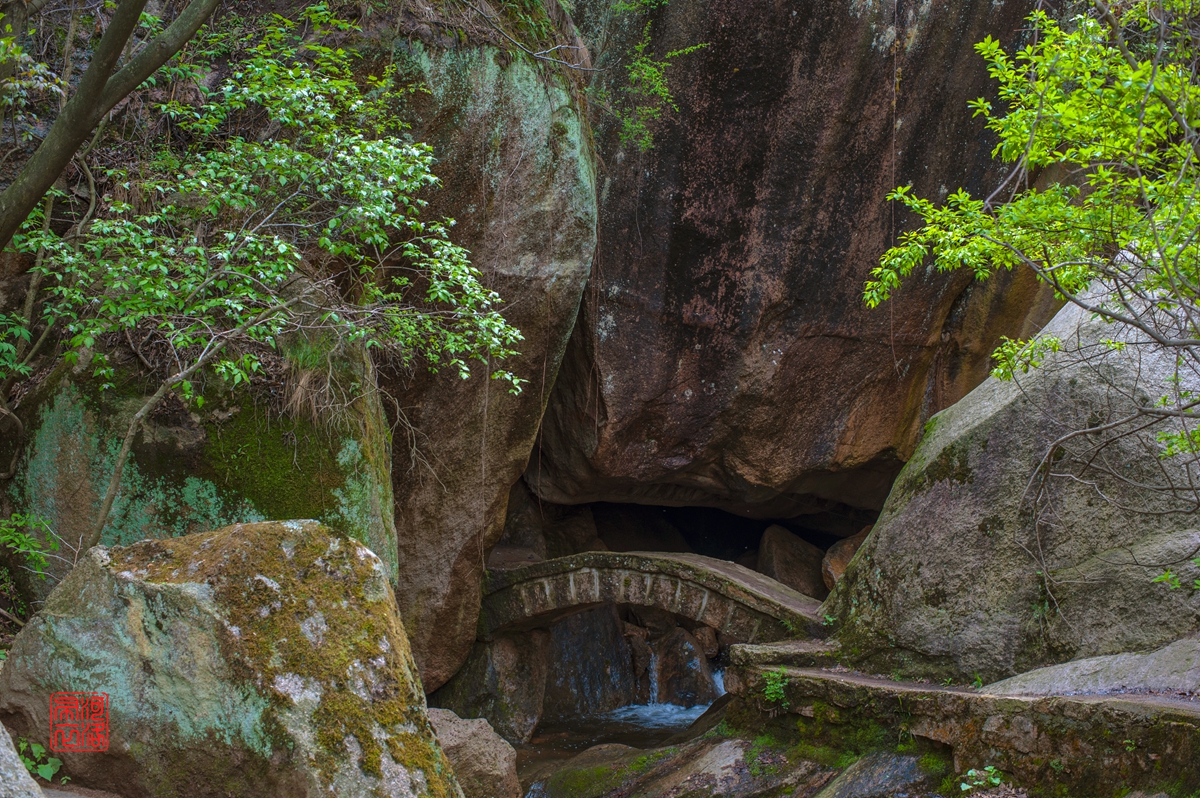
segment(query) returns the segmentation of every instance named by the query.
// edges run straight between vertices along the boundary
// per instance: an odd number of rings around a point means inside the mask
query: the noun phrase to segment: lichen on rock
[[[460,790],[427,720],[424,696],[382,561],[360,543],[310,520],[236,525],[208,533],[90,551],[15,640],[9,663],[0,676],[0,718],[40,736],[48,736],[46,696],[59,691],[98,691],[110,694],[111,742],[106,754],[64,754],[65,766],[79,784],[112,790],[132,782],[150,796],[250,794],[258,796],[461,796]]]

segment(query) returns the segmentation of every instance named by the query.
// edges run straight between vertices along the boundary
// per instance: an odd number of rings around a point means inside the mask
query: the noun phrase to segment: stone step
[[[875,735],[901,741],[909,737],[951,747],[957,772],[993,765],[1023,784],[1101,798],[1137,788],[1153,794],[1165,785],[1178,785],[1182,795],[1200,789],[1200,699],[1143,695],[1018,696],[908,682],[898,682],[851,672],[759,664],[732,665],[726,670],[725,688],[736,695],[742,711],[748,710],[773,719],[784,713],[796,716],[800,728],[817,732],[840,727],[844,734]]]
[[[835,642],[809,639],[798,639],[761,644],[735,644],[729,648],[730,664],[737,666],[758,666],[764,668],[772,668],[782,666],[818,668],[835,666],[838,661],[839,647]]]

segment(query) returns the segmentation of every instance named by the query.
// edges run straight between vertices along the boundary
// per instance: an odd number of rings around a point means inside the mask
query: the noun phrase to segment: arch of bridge
[[[818,636],[820,602],[761,574],[734,563],[693,554],[638,552],[586,552],[504,571],[489,571],[485,582],[478,636],[484,640],[499,632],[544,626],[556,619],[603,603],[631,604],[658,608],[715,628],[731,640],[741,642],[769,642],[803,635]]]

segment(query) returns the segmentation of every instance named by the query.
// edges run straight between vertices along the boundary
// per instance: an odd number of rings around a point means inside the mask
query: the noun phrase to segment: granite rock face
[[[461,797],[461,792],[428,722],[424,695],[382,561],[361,544],[310,520],[236,525],[212,532],[89,552],[18,635],[0,677],[0,720],[29,739],[49,739],[48,695],[57,692],[106,692],[109,697],[110,738],[107,752],[60,754],[76,785],[147,797],[254,795],[304,798],[320,796]]]
[[[1030,671],[987,686],[986,691],[990,693],[1024,695],[1060,695],[1141,692],[1165,694],[1200,694],[1200,638],[1192,637],[1177,641],[1156,651],[1145,653],[1127,653],[1082,659]]]
[[[650,666],[656,670],[657,702],[687,707],[709,704],[719,696],[703,647],[691,633],[680,626],[661,638],[650,642],[650,646],[655,655]]]
[[[963,396],[986,376],[998,336],[1034,332],[1053,313],[1053,301],[1027,273],[1006,273],[996,282],[974,284],[968,275],[917,275],[884,310],[867,310],[861,301],[862,282],[907,220],[884,200],[891,188],[912,182],[918,195],[940,197],[960,186],[987,194],[994,186],[992,142],[966,104],[991,90],[983,62],[972,47],[987,35],[1013,44],[1033,3],[937,0],[898,8],[870,3],[671,2],[639,15],[610,0],[580,0],[573,16],[598,68],[595,86],[621,97],[627,56],[650,24],[650,51],[658,54],[700,43],[707,47],[673,61],[667,76],[680,110],[651,124],[656,143],[648,153],[619,140],[618,124],[598,114],[594,134],[603,164],[597,263],[525,478],[536,494],[563,505],[596,501],[715,506],[763,519],[809,515],[808,525],[850,536],[865,523],[855,511],[878,511],[928,416]]]
[[[1104,341],[1124,334],[1072,307],[1063,309],[1045,331],[1063,340],[1063,348],[1042,366],[1007,383],[991,378],[928,423],[922,442],[896,482],[878,522],[821,611],[838,619],[842,653],[871,673],[892,671],[969,681],[975,673],[994,680],[1050,664],[1088,657],[1156,649],[1200,630],[1200,593],[1152,582],[1170,562],[1186,586],[1200,575],[1191,560],[1200,543],[1187,498],[1147,488],[1170,479],[1175,487],[1189,483],[1172,458],[1163,458],[1156,434],[1167,427],[1112,427],[1111,432],[1068,435],[1074,431],[1104,428],[1172,390],[1175,362],[1133,342],[1118,352]],[[1180,388],[1195,390],[1185,378]]]
[[[766,529],[759,544],[756,563],[756,570],[806,595],[822,600],[827,596],[828,590],[822,577],[822,562],[826,553],[777,524]]]
[[[464,662],[473,643],[486,555],[502,536],[510,489],[525,467],[574,320],[595,249],[596,204],[592,154],[570,78],[531,59],[513,59],[504,48],[487,45],[444,48],[401,39],[395,52],[397,67],[430,90],[413,98],[409,112],[415,138],[430,143],[439,160],[435,170],[443,184],[431,197],[427,215],[455,217],[454,240],[467,248],[486,285],[501,294],[505,318],[521,331],[520,355],[501,364],[527,382],[520,395],[509,394],[504,384],[487,379],[494,366],[475,364],[471,380],[463,381],[450,370],[434,375],[386,371],[383,384],[405,414],[395,449],[394,486],[399,560],[400,608],[425,685],[432,690],[445,683]]]
[[[520,798],[521,792],[516,769],[516,751],[492,729],[485,719],[463,719],[446,709],[429,709],[429,717],[437,736],[438,742],[452,766],[466,798]]]
[[[12,740],[4,726],[0,723],[0,798],[42,798],[42,792],[25,767],[18,755]]]

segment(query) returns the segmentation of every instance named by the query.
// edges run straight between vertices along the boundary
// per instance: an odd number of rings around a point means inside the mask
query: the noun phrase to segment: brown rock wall
[[[893,479],[915,444],[921,421],[966,393],[986,375],[989,353],[1000,334],[1015,334],[1048,318],[1047,303],[1029,274],[1007,275],[990,285],[972,286],[967,276],[917,275],[888,308],[868,311],[861,302],[862,282],[907,220],[884,200],[891,187],[913,181],[919,194],[941,196],[961,185],[976,191],[992,186],[991,141],[965,104],[989,89],[983,64],[971,47],[989,34],[1013,43],[1029,4],[901,0],[895,10],[861,2],[787,3],[747,0],[715,4],[676,0],[644,17],[613,11],[608,0],[578,2],[576,20],[604,80],[620,80],[622,59],[651,20],[654,54],[701,42],[708,47],[674,62],[668,74],[680,111],[655,124],[655,148],[646,154],[619,144],[613,123],[597,118],[596,137],[603,165],[597,263],[526,477],[534,492],[552,502],[629,501],[651,504],[717,506],[762,518],[880,508]]]

